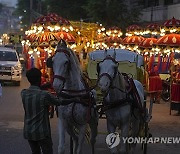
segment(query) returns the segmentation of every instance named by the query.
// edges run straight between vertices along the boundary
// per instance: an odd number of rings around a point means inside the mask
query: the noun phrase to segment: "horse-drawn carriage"
[[[134,52],[132,52],[128,50],[117,49],[115,50],[116,54],[116,59],[115,59],[118,63],[118,70],[123,73],[125,73],[132,77],[132,78],[137,80],[141,82],[143,85],[144,79],[144,61],[142,56]],[[87,73],[92,83],[92,85],[96,84],[98,78],[97,65],[100,62],[104,59],[104,50],[96,50],[90,53],[89,54],[87,68]],[[108,54],[112,56],[114,49],[109,49],[111,50],[107,50],[107,54]],[[100,96],[100,91],[97,91],[98,96]]]
[[[144,66],[144,61],[142,56],[134,52],[132,52],[128,50],[119,49],[115,49],[116,53],[116,59],[115,59],[118,63],[118,67],[120,71],[131,75],[134,78],[132,79],[142,80],[138,74],[139,73],[139,69],[142,69]],[[90,53],[89,52],[89,57],[87,69],[88,75],[90,79],[97,79],[97,72],[96,67],[98,62],[102,61],[104,58],[104,50],[97,50]],[[114,49],[109,49],[108,51],[107,49],[107,54],[112,55],[114,51]]]
[[[100,82],[100,81],[103,76],[108,77],[111,81],[116,80],[116,75],[109,77],[108,70],[108,68],[106,69],[107,71],[103,72],[102,71],[100,75],[99,65],[100,63],[104,63],[105,60],[109,60],[113,62],[117,63],[117,72],[120,72],[120,74],[124,74],[125,78],[128,76],[129,80],[133,82],[131,79],[139,80],[139,83],[135,83],[135,87],[134,88],[138,90],[136,91],[135,89],[134,93],[138,92],[140,96],[141,95],[139,92],[138,85],[139,87],[141,82],[143,85],[144,81],[144,61],[142,56],[136,53],[132,52],[128,50],[116,49],[110,49],[105,51],[103,50],[99,50],[89,53],[89,58],[87,68],[87,73],[89,78],[94,82],[91,83],[95,83]],[[143,112],[142,114],[138,114],[141,116],[142,120],[140,125],[141,125],[139,129],[141,129],[141,137],[148,138],[149,134],[148,129],[149,131],[148,124],[151,118],[153,102],[150,102],[149,107],[150,108],[147,108],[146,103],[146,98],[145,94],[143,92],[143,104],[142,109],[139,109],[138,108],[138,112]],[[110,105],[105,105],[104,101],[102,104],[102,100],[105,101],[104,96],[97,88],[97,92],[101,98],[98,102],[99,103],[97,108],[101,108],[99,109],[100,117],[102,113],[114,108],[121,106],[120,104],[124,103],[120,100],[119,100],[117,105],[112,106]],[[145,144],[142,144],[144,154],[148,153],[147,152],[147,143],[143,143]],[[119,89],[117,88],[118,84],[117,82],[112,89],[116,88],[123,93],[125,92],[126,94],[126,87],[123,91],[123,89]],[[106,66],[111,65],[110,61],[108,65]],[[110,89],[112,86],[110,82],[110,84]],[[110,101],[112,101],[113,103],[112,97]],[[103,90],[100,87],[101,91]],[[116,74],[116,70],[114,70],[115,72]],[[117,93],[117,95],[121,95],[119,94]],[[124,100],[122,101],[126,101],[128,100]],[[108,114],[105,115],[108,116]],[[107,90],[110,91],[109,89]],[[109,115],[111,114],[110,112]],[[132,125],[133,121],[131,124]]]
[[[121,136],[125,137],[129,137],[130,127],[133,137],[139,136],[139,130],[142,130],[143,137],[148,137],[148,123],[151,118],[152,106],[152,101],[148,110],[146,107],[146,103],[143,85],[138,81],[133,79],[138,79],[138,69],[143,69],[143,57],[135,53],[130,52],[126,50],[109,50],[93,52],[89,54],[89,62],[87,67],[88,77],[96,82],[96,86],[87,87],[84,80],[77,57],[75,55],[72,50],[68,49],[62,41],[62,45],[58,46],[56,53],[53,59],[53,65],[54,77],[53,86],[59,97],[63,97],[67,98],[74,97],[80,97],[79,101],[68,103],[59,107],[59,153],[64,153],[65,129],[73,139],[74,143],[74,154],[82,154],[82,145],[87,125],[89,124],[91,131],[91,138],[90,142],[92,146],[92,153],[94,154],[95,151],[94,146],[97,134],[97,124],[98,122],[97,111],[100,107],[100,115],[105,111],[107,122],[108,133],[114,133],[117,127],[121,128]],[[102,93],[103,99],[103,104],[96,104],[92,101],[95,95],[93,90],[95,87],[99,87]],[[120,150],[123,153],[127,153],[127,143],[120,142],[121,147]],[[143,145],[144,153],[145,154],[147,150],[146,141]],[[116,153],[117,148],[113,148],[110,152]],[[78,134],[74,131],[78,129]],[[126,74],[122,73],[123,70]]]

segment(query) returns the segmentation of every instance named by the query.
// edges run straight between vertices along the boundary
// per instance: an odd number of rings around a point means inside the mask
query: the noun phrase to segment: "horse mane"
[[[116,76],[114,82],[113,80],[113,85],[115,85],[115,87],[116,87],[122,90],[122,91],[126,91],[126,82],[122,74],[118,72],[118,74]],[[126,96],[124,94],[120,95],[123,97],[121,99]],[[120,92],[119,89],[118,91]]]
[[[79,90],[83,88],[84,90],[83,84],[81,79],[82,77],[82,72],[79,61],[77,57],[73,51],[69,48],[65,49],[68,51],[70,55],[70,60],[69,58],[71,66],[70,72],[71,74],[70,73],[71,81],[72,89],[79,89]],[[73,84],[72,82],[73,80]]]
[[[82,73],[81,67],[78,59],[76,55],[73,51],[73,49],[72,51],[69,47],[68,50],[69,51],[71,56],[72,56],[74,61],[70,61],[75,64],[76,64],[76,68],[77,67],[79,72]],[[71,58],[71,60],[72,60],[72,59]]]
[[[126,87],[124,78],[122,74],[118,73],[118,77],[119,81],[117,84],[119,88],[120,86],[124,92],[125,91]]]

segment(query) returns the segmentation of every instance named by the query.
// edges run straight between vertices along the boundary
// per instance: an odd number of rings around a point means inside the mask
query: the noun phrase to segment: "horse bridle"
[[[90,89],[84,88],[86,89],[78,90],[74,90],[62,89],[61,93],[60,91],[58,95],[61,94],[61,95],[66,93],[63,92],[77,93],[86,92],[86,94],[81,94],[77,96],[76,94],[76,97],[80,97],[80,98],[87,94],[87,93],[90,94],[90,91],[93,89],[89,88]],[[68,64],[70,67],[70,59],[69,61],[71,54],[66,50],[57,50],[57,52],[61,52],[65,54],[68,58]],[[76,102],[74,103],[73,104],[72,109],[71,113],[72,111],[72,117],[74,122],[78,125],[83,125],[85,124],[80,124],[79,121],[78,123],[74,117],[73,113],[75,106]],[[60,75],[54,75],[54,80],[55,78],[63,81],[63,85],[66,81],[66,78]],[[91,99],[90,99],[88,103],[89,111],[90,112],[91,110],[90,109],[92,104]],[[68,95],[69,98],[72,96],[68,94],[65,95]],[[87,121],[91,120],[89,119],[91,118],[87,119]],[[92,98],[92,94],[91,92],[91,96]],[[87,114],[88,116],[88,113]]]
[[[100,71],[98,67],[99,67],[99,63],[97,66],[98,77],[99,76],[98,78],[98,82],[97,80],[98,83],[100,79],[104,76],[108,77],[108,78],[110,81],[110,86],[107,92],[106,93],[106,97],[110,89],[116,89],[122,92],[123,93],[127,94],[129,90],[128,91],[124,91],[121,89],[117,87],[112,85],[112,83],[117,74],[121,74],[118,72],[118,68],[115,68],[114,72],[114,76],[112,77],[107,73],[103,73],[100,75],[99,75],[99,71]],[[115,59],[110,56],[109,56],[105,58],[102,62],[106,60],[111,60],[115,63],[117,64],[118,63]]]
[[[60,52],[65,54],[67,57],[69,60],[70,55],[70,53],[66,50],[60,49],[55,51],[57,52],[55,53],[60,53]],[[55,78],[60,80],[63,81],[63,85],[66,81],[66,78],[61,75],[54,75],[54,80]],[[68,60],[68,66],[69,64],[70,66],[70,61]]]
[[[105,76],[110,80],[111,86],[112,84],[112,83],[115,77],[118,72],[118,68],[115,68],[114,72],[114,76],[112,77],[107,73],[103,73],[99,75],[100,71],[99,64],[105,61],[106,60],[112,60],[116,65],[118,63],[115,59],[110,56],[107,56],[103,61],[97,64],[98,80],[98,83],[100,79]]]
[[[96,87],[96,85],[92,87],[89,87],[87,90],[87,88],[80,90],[73,90],[63,89],[61,90],[65,92],[76,93],[80,93],[84,92],[88,93]],[[67,50],[58,49],[60,50],[56,50],[56,54],[57,52],[61,52],[64,53],[67,57],[69,60],[71,55]],[[63,81],[63,85],[66,81],[66,78],[61,75],[54,75],[54,80],[55,78],[60,80]],[[68,62],[69,68],[70,66],[70,59]],[[79,96],[83,96],[81,93]]]

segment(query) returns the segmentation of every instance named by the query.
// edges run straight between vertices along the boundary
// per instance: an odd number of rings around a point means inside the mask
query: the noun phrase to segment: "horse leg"
[[[77,154],[78,144],[78,138],[74,131],[73,126],[70,124],[66,124],[66,129],[69,135],[72,137],[73,141],[73,154]]]
[[[123,118],[123,120],[121,122],[121,135],[120,150],[120,154],[128,154],[128,143],[125,143],[124,140],[126,138],[129,136],[129,124],[130,122],[128,114],[127,116],[126,114],[127,118]]]
[[[64,154],[65,152],[65,131],[64,122],[63,118],[59,116],[58,121],[59,136],[59,143],[58,150],[58,154]]]
[[[114,125],[111,121],[107,119],[107,129],[109,134],[112,133],[114,133],[116,129],[116,125],[115,127]],[[117,154],[118,152],[117,147],[113,147],[115,148],[110,149],[111,153],[112,154]]]
[[[82,144],[83,144],[86,131],[86,125],[82,125],[79,129],[78,143],[78,145],[77,154],[82,154]]]
[[[94,146],[96,142],[97,131],[99,130],[97,130],[98,126],[98,117],[94,114],[89,123],[89,124],[91,131],[91,142],[92,154],[96,153],[94,151]]]
[[[134,115],[132,115],[132,136],[133,138],[138,137],[140,128],[140,116],[137,109],[134,109]],[[131,149],[130,153],[133,154],[135,151],[136,143],[132,143],[134,144],[131,144]]]

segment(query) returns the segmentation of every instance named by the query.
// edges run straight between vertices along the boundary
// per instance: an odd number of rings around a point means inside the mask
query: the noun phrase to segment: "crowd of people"
[[[174,115],[180,116],[180,65],[178,64],[173,64],[170,70],[170,102],[171,100],[170,109],[172,110],[176,110],[177,112],[178,113]],[[147,90],[150,95],[150,99],[152,99],[154,103],[160,104],[162,90],[163,90],[162,80],[161,80],[158,69],[158,67],[156,64],[150,69],[147,68],[148,78],[148,86]]]

